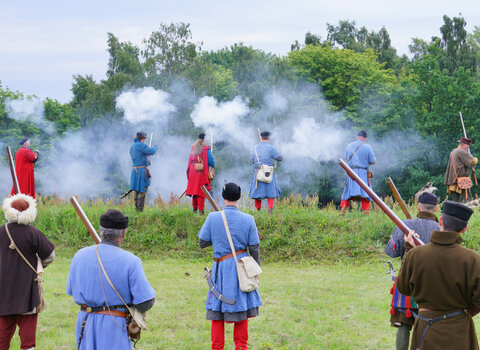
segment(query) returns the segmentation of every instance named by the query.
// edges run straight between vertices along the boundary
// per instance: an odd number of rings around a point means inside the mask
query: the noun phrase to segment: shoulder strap
[[[457,180],[457,184],[458,182],[458,177],[457,175],[455,162],[454,161],[453,152],[452,150],[451,157],[452,162],[455,175],[455,176]]]
[[[98,247],[98,243],[96,246],[96,253],[98,262],[109,284],[114,291],[120,299],[127,309],[130,314],[132,315],[132,311],[131,310],[127,304],[118,292],[111,281],[108,275],[100,258]]]
[[[223,221],[225,228],[232,253],[234,258],[236,262],[238,262],[237,259],[236,253],[231,236],[227,221],[224,211],[222,211],[224,210],[220,211]]]
[[[349,163],[350,161],[353,157],[353,156],[357,151],[365,142],[362,141],[360,144],[354,151],[348,160]]]
[[[34,272],[34,273],[38,275],[38,273],[37,271],[30,263],[22,253],[16,245],[10,233],[8,228],[8,224],[5,224],[6,231],[11,243],[10,242],[9,248],[11,249],[15,249],[22,258],[26,263]]]

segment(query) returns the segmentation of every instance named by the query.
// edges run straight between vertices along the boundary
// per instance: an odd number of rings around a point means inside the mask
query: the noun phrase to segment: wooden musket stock
[[[388,177],[387,183],[391,190],[393,194],[393,195],[399,204],[407,219],[411,219],[412,217],[408,210],[408,209],[405,204],[392,179],[390,178],[392,177]]]
[[[20,193],[20,187],[18,181],[17,175],[15,170],[15,166],[13,160],[12,154],[11,151],[10,146],[6,146],[6,150],[10,169],[12,178],[14,193],[16,194]]]
[[[201,188],[202,191],[205,195],[208,200],[215,211],[220,211],[217,205],[206,188],[205,185],[202,185]]]
[[[357,174],[353,171],[343,159],[339,159],[339,163],[344,169],[351,178],[359,184],[359,185],[387,215],[397,226],[404,234],[406,237],[410,230],[406,224],[402,221],[400,219],[383,201]],[[414,236],[413,239],[416,245],[424,245],[424,242],[419,238]]]
[[[84,224],[96,244],[99,244],[101,240],[98,234],[88,218],[84,212],[82,208],[75,197],[73,195],[70,199],[70,200],[76,211],[78,215]]]

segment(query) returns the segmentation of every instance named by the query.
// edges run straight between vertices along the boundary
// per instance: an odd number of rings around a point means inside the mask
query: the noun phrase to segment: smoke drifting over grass
[[[198,98],[186,84],[177,81],[168,92],[148,87],[124,91],[116,98],[116,108],[123,113],[123,119],[103,120],[87,128],[72,131],[54,140],[52,149],[44,151],[36,169],[37,190],[44,194],[57,194],[63,196],[77,194],[84,198],[105,197],[115,197],[128,190],[132,167],[129,150],[137,131],[153,132],[153,144],[159,147],[157,154],[151,157],[152,184],[149,189],[149,199],[153,200],[159,193],[166,200],[172,193],[180,195],[187,186],[186,169],[191,146],[197,135],[196,127],[207,133],[207,142],[213,136],[217,173],[212,191],[218,196],[224,181],[237,182],[248,194],[253,173],[252,152],[258,140],[257,129],[272,131],[271,143],[277,148],[284,159],[275,170],[278,182],[283,190],[304,194],[317,192],[322,178],[326,179],[338,189],[346,176],[336,164],[337,159],[344,156],[346,146],[355,139],[358,129],[349,127],[342,118],[342,112],[332,113],[318,87],[312,84],[298,84],[295,88],[283,82],[265,94],[263,102],[259,107],[251,107],[248,100],[238,97],[226,102],[220,102],[209,96]],[[411,150],[424,140],[420,135],[397,132],[385,135],[381,140],[371,136],[367,142],[372,145],[377,155],[377,165],[373,168],[377,176],[387,174],[409,161],[426,155]],[[37,126],[43,125],[49,130],[54,130],[52,123],[45,121],[42,107],[36,102],[24,100],[8,102],[9,117],[22,121],[30,120]],[[5,193],[12,187],[8,180],[8,168],[0,167],[0,185]]]

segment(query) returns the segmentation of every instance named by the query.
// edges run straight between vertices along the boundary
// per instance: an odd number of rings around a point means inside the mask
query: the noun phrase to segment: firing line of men
[[[444,201],[442,217],[437,221],[434,213],[437,208],[438,200],[434,194],[424,193],[418,198],[419,208],[418,218],[404,222],[412,229],[406,238],[396,228],[386,248],[387,255],[403,257],[403,264],[392,290],[392,325],[399,327],[397,334],[397,349],[407,349],[412,316],[417,316],[413,326],[412,347],[422,349],[435,349],[448,343],[462,349],[479,349],[471,316],[480,306],[480,255],[461,246],[461,234],[466,231],[468,221],[473,212],[468,206],[452,201]],[[139,258],[120,248],[127,231],[129,218],[117,210],[109,210],[100,217],[101,243],[80,250],[73,258],[68,277],[66,291],[80,307],[76,328],[77,349],[130,349],[133,341],[138,338],[139,330],[145,327],[145,312],[155,304],[155,293],[145,275]],[[241,278],[237,276],[237,261],[250,256],[259,266],[260,261],[259,236],[253,217],[238,210],[241,188],[232,182],[223,186],[224,211],[210,213],[198,234],[200,247],[204,248],[213,245],[214,263],[208,275],[209,287],[206,306],[206,318],[212,321],[211,334],[212,349],[224,349],[224,323],[234,322],[234,340],[237,349],[246,349],[248,338],[248,318],[257,316],[262,302],[257,288],[246,291],[240,287]],[[33,197],[19,193],[5,200],[3,207],[7,224],[0,227],[0,350],[8,349],[16,327],[20,327],[21,349],[34,349],[38,313],[44,306],[41,290],[41,269],[51,263],[55,257],[54,246],[41,231],[31,226],[36,217],[36,204]],[[255,169],[249,196],[255,199],[256,208],[261,209],[261,199],[271,196],[267,186],[272,185],[274,198],[280,195],[274,176],[271,172],[273,160],[281,161],[281,157],[272,145],[268,145],[270,133],[264,132],[252,155]],[[210,185],[210,167],[215,165],[213,156],[202,133],[192,147],[187,172],[189,183],[186,194],[193,197],[193,210],[203,211],[202,193],[194,191],[198,185]],[[141,212],[150,181],[147,156],[155,154],[157,148],[145,146],[146,133],[138,132],[130,151],[133,164],[130,187],[135,193],[135,208]],[[446,183],[450,192],[463,195],[454,199],[469,200],[469,188],[464,189],[458,180],[464,173],[460,167],[471,168],[478,160],[467,153],[471,140],[462,138],[458,149],[452,151],[448,167],[453,167],[457,185],[449,184],[451,170],[447,170]],[[353,170],[368,183],[369,175],[368,167],[376,161],[372,148],[366,144],[366,131],[360,131],[356,141],[347,147],[346,159]],[[347,181],[342,198],[342,215],[352,199],[362,200],[362,211],[368,212],[371,198],[362,187],[354,188],[359,183]],[[16,163],[21,164],[17,156],[25,154],[32,167],[27,169],[33,175],[33,163],[38,157],[38,151],[32,159],[27,141],[22,139],[25,150],[17,152]],[[428,244],[414,248],[417,243],[415,236]],[[262,165],[267,165],[262,174],[258,175]],[[270,176],[271,182],[259,181]],[[17,286],[22,286],[21,293],[17,293]],[[228,245],[227,235],[232,240]]]

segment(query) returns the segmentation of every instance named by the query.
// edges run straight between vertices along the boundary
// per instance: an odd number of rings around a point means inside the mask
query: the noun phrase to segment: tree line
[[[411,59],[405,55],[400,56],[392,46],[389,34],[385,26],[376,32],[365,27],[358,27],[354,21],[340,21],[335,25],[327,24],[327,38],[310,32],[306,33],[303,40],[292,43],[290,52],[281,56],[238,43],[218,50],[202,50],[202,43],[193,41],[190,25],[186,23],[162,24],[138,45],[121,41],[112,33],[106,33],[109,57],[105,80],[95,81],[91,75],[74,75],[72,86],[73,100],[64,104],[49,98],[43,101],[46,119],[55,124],[55,134],[49,134],[29,122],[22,122],[7,118],[6,99],[29,98],[0,84],[0,140],[4,143],[13,143],[24,135],[37,136],[44,147],[50,147],[54,138],[71,130],[93,125],[99,121],[110,122],[122,118],[122,113],[115,108],[115,98],[125,89],[149,86],[171,92],[181,83],[193,91],[196,96],[210,95],[221,101],[228,101],[237,96],[247,98],[252,109],[260,107],[266,93],[273,87],[287,81],[294,88],[304,81],[318,85],[328,102],[332,112],[341,112],[340,122],[353,128],[368,130],[371,136],[380,138],[397,129],[407,134],[419,134],[427,141],[414,145],[421,156],[411,161],[399,164],[393,175],[398,188],[405,197],[412,196],[418,188],[432,180],[440,189],[439,194],[444,195],[443,176],[448,156],[456,141],[463,133],[458,114],[462,111],[468,136],[473,139],[472,154],[480,151],[480,130],[476,130],[476,116],[480,114],[480,78],[478,68],[480,60],[480,27],[474,27],[473,32],[466,32],[466,21],[461,17],[449,17],[445,15],[438,35],[428,40],[413,37],[410,45]],[[193,106],[186,104],[175,114],[168,127],[168,133],[191,136],[193,125],[189,115]],[[339,198],[338,188],[326,178],[318,176],[311,190],[324,198]],[[377,180],[376,189],[381,193],[388,194],[388,189],[383,182]]]

